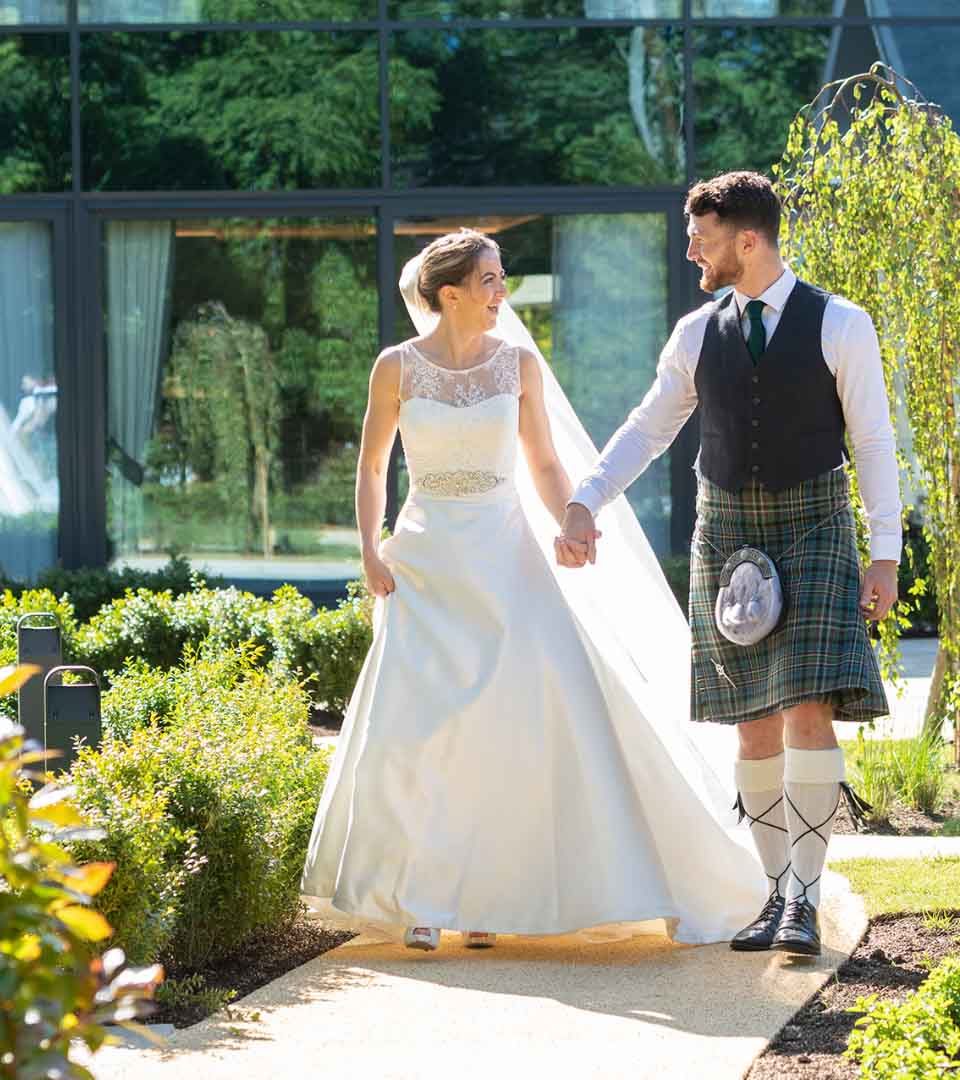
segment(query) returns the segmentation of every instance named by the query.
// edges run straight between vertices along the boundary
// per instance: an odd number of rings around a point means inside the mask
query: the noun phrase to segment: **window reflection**
[[[34,192],[57,192],[70,188],[70,123],[68,39],[66,34],[32,34],[0,36],[0,195]]]
[[[45,24],[63,23],[67,20],[66,0],[6,0],[0,0],[0,25]]]
[[[52,252],[50,226],[41,222],[0,222],[0,380],[0,571],[12,577],[29,580],[56,561],[59,499],[56,424],[57,388],[54,374]]]
[[[768,173],[781,156],[789,127],[797,111],[817,94],[821,86],[830,38],[830,30],[789,27],[700,29],[694,32],[696,55],[694,60],[696,163],[696,175],[703,177],[734,169],[752,169]]]
[[[84,22],[169,23],[238,22],[254,21],[261,22],[306,20],[366,20],[376,17],[376,0],[80,0],[79,17]]]
[[[378,350],[374,223],[365,219],[217,220],[195,221],[117,221],[107,223],[104,254],[107,307],[109,493],[108,526],[112,552],[118,561],[144,566],[162,563],[171,548],[182,550],[194,562],[232,579],[346,579],[357,573],[359,552],[353,509],[354,478],[369,371]]]
[[[834,14],[835,5],[834,0],[693,0],[692,13],[695,17],[720,18],[728,18],[805,17],[830,16]]]
[[[495,2],[488,0],[390,0],[390,17],[402,19],[427,18],[523,18],[582,17],[604,19],[680,17],[682,10],[682,0],[499,0]]]
[[[645,393],[654,377],[659,352],[667,336],[667,259],[665,214],[652,212],[625,214],[522,215],[494,217],[409,219],[396,224],[395,248],[398,268],[437,236],[467,224],[493,235],[500,244],[510,290],[510,300],[561,383],[576,412],[598,447],[603,445]],[[670,549],[671,493],[669,453],[655,461],[627,494],[654,548],[665,555]],[[414,334],[399,296],[396,341]]]
[[[592,29],[527,31],[473,30],[455,34],[442,31],[414,31],[395,34],[392,46],[395,65],[407,64],[408,76],[391,79],[391,121],[396,186],[430,185],[553,184],[601,185],[682,182],[684,172],[681,121],[682,84],[681,35],[676,31],[643,29],[621,31]]]
[[[81,56],[85,186],[107,190],[221,189],[260,190],[374,186],[380,182],[380,132],[376,36],[363,33],[233,32],[225,33],[156,34],[107,33],[85,36]]]

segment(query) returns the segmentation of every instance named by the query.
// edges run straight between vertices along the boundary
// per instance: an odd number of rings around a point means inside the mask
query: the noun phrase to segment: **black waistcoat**
[[[754,478],[773,491],[779,491],[837,467],[844,461],[844,420],[835,382],[822,354],[821,327],[829,294],[798,280],[782,311],[777,327],[756,367],[747,348],[733,291],[719,301],[708,320],[695,378],[700,408],[701,444],[699,467],[704,476],[728,491],[738,491]]]

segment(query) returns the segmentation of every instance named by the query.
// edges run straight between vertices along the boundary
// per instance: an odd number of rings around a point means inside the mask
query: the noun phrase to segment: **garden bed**
[[[169,1023],[180,1029],[195,1024],[225,1005],[235,1005],[245,996],[289,971],[342,944],[353,936],[350,932],[326,930],[310,915],[304,913],[290,926],[257,936],[231,957],[195,972],[171,970],[167,972],[167,979],[182,986],[191,982],[204,988],[196,993],[178,992],[173,1000],[157,1006],[157,1011],[147,1018],[150,1024]]]
[[[864,822],[858,830],[844,805],[839,811],[834,826],[835,833],[847,835],[859,832],[869,835],[916,836],[960,835],[960,798],[952,797],[943,801],[937,812],[929,813],[900,804],[895,805],[890,813],[888,822]]]
[[[885,914],[874,917],[858,947],[830,981],[785,1025],[748,1072],[746,1080],[788,1080],[795,1077],[822,1080],[857,1080],[858,1066],[842,1055],[858,1014],[846,1011],[861,997],[875,993],[880,999],[901,999],[925,982],[929,965],[960,951],[960,910],[933,915]]]

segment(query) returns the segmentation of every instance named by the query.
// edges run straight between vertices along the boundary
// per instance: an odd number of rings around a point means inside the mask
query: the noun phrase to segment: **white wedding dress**
[[[402,349],[400,427],[410,478],[410,494],[381,553],[395,577],[396,592],[377,603],[374,639],[351,701],[315,821],[301,891],[318,911],[343,913],[355,926],[416,926],[522,934],[554,934],[618,923],[644,933],[664,927],[637,924],[664,918],[675,941],[725,941],[754,917],[766,897],[765,879],[745,830],[733,830],[705,793],[699,766],[677,723],[653,725],[643,711],[644,677],[628,688],[617,669],[631,666],[605,652],[617,648],[614,639],[601,645],[572,612],[533,532],[515,486],[520,386],[518,349],[504,342],[485,363],[460,373],[440,368],[407,342]]]

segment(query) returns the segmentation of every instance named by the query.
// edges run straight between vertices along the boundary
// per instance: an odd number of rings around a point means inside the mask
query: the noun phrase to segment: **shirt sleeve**
[[[569,502],[586,506],[594,515],[619,495],[661,454],[667,449],[697,405],[697,394],[694,379],[695,365],[700,355],[690,356],[687,326],[681,321],[662,350],[655,379],[640,405],[635,408],[624,423],[613,435],[605,447],[593,470],[576,489]]]
[[[860,489],[869,524],[871,559],[899,561],[902,547],[901,505],[895,443],[877,335],[871,318],[865,311],[850,304],[833,348],[837,391],[842,406]]]

